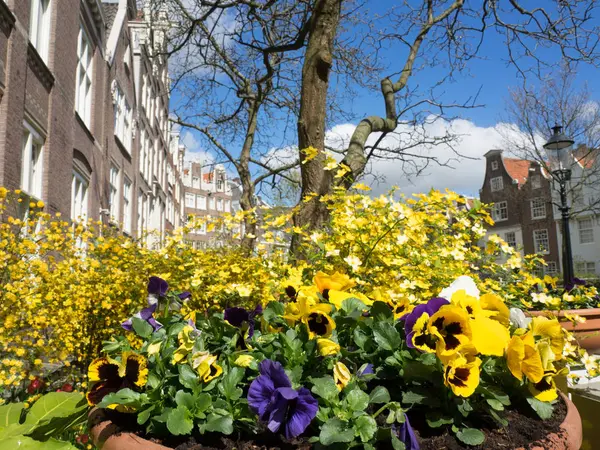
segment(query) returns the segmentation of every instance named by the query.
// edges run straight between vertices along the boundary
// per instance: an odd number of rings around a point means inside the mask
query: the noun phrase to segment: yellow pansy
[[[355,286],[356,283],[351,279],[348,275],[337,272],[331,275],[329,275],[319,271],[315,276],[314,279],[315,284],[320,292],[323,293],[327,290],[345,291]]]
[[[312,339],[318,336],[325,338],[331,336],[332,332],[336,327],[335,321],[330,316],[315,309],[310,312],[309,315],[304,317],[302,321],[306,325],[308,333],[309,339]]]
[[[470,325],[472,332],[472,341],[479,353],[489,356],[503,356],[506,348],[510,340],[510,331],[498,321],[483,316],[479,316],[471,320]]]
[[[346,365],[341,362],[337,362],[334,367],[333,373],[334,375],[334,380],[339,391],[341,391],[349,382],[351,378],[350,372]]]
[[[254,360],[255,360],[253,356],[249,355],[239,355],[234,362],[234,365],[241,367],[245,367],[246,368],[250,366]]]
[[[546,341],[550,346],[555,356],[556,360],[561,360],[565,341],[563,330],[557,319],[548,319],[547,317],[539,316],[533,318],[530,324],[530,329],[537,343],[540,340]]]
[[[415,322],[414,326],[413,326],[412,343],[414,347],[428,353],[434,353],[436,350],[436,343],[438,339],[437,335],[433,334],[428,327],[430,321],[430,317],[428,313],[423,313]]]
[[[555,400],[558,398],[558,394],[555,383],[554,378],[554,373],[546,373],[538,383],[530,383],[528,386],[530,393],[537,399],[544,402],[550,402]]]
[[[317,345],[319,352],[320,356],[334,356],[340,352],[340,345],[333,341],[329,339],[323,338],[317,338]]]
[[[194,345],[194,341],[190,335],[193,330],[191,326],[187,325],[178,333],[178,340],[180,345],[178,349],[174,352],[171,363],[176,364],[182,361],[192,350]]]
[[[334,305],[337,309],[341,308],[343,301],[352,298],[356,298],[363,302],[367,306],[373,303],[368,297],[361,293],[353,293],[341,291],[333,290],[328,290],[327,293],[327,298],[329,302]]]
[[[529,332],[522,336],[513,336],[508,346],[506,353],[507,366],[515,378],[522,380],[524,374],[531,382],[536,383],[540,382],[544,374],[544,370],[539,352],[535,346],[533,335]]]
[[[428,332],[438,338],[436,344],[436,352],[439,358],[451,355],[457,351],[460,346],[471,342],[472,333],[469,321],[469,317],[463,309],[454,305],[444,305],[430,319],[428,325]]]
[[[204,382],[208,382],[217,377],[221,375],[223,371],[221,366],[216,364],[217,358],[216,356],[212,355],[208,352],[196,352],[192,357],[192,367],[197,370],[199,376]]]
[[[159,353],[162,343],[162,341],[159,341],[148,345],[147,350],[148,355],[154,355]]]
[[[480,380],[480,372],[481,360],[476,356],[476,350],[472,345],[460,346],[462,347],[452,357],[446,360],[446,364],[444,370],[444,384],[448,387],[450,387],[455,395],[463,397],[468,397],[472,395],[479,384]]]
[[[491,316],[489,317],[493,319],[508,327],[509,323],[509,319],[510,313],[509,309],[504,302],[500,297],[494,294],[487,293],[482,295],[479,300],[481,307],[485,310],[492,312]]]

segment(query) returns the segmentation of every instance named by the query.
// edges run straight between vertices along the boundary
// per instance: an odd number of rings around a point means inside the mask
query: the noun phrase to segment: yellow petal
[[[472,340],[479,353],[490,356],[503,356],[510,339],[510,334],[508,329],[498,322],[489,318],[480,316],[471,320]]]

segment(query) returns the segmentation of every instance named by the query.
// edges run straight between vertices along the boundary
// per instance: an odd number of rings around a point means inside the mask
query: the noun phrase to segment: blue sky
[[[470,60],[466,73],[456,75],[454,81],[443,84],[443,99],[459,102],[479,93],[478,103],[484,105],[482,108],[452,111],[452,115],[458,116],[462,119],[453,123],[439,123],[432,127],[432,132],[443,130],[451,127],[458,130],[464,137],[456,147],[466,158],[450,162],[451,167],[430,166],[419,178],[405,176],[400,165],[387,162],[374,165],[373,170],[385,180],[374,184],[375,192],[383,192],[394,185],[399,185],[406,194],[425,191],[432,187],[439,189],[447,187],[463,194],[476,196],[483,180],[484,164],[482,155],[492,148],[503,148],[503,139],[497,131],[502,125],[505,103],[510,87],[519,86],[522,82],[515,69],[507,63],[507,51],[502,37],[493,31],[489,31],[479,54],[481,59]],[[361,118],[371,114],[384,115],[382,95],[377,91],[361,89],[353,99],[344,106]],[[581,86],[586,81],[595,98],[599,99],[598,69],[582,65],[578,71],[577,81]],[[405,55],[400,46],[393,46],[382,53],[392,73],[401,70]],[[428,86],[440,79],[440,69],[432,68],[418,73],[410,79],[409,86]],[[183,132],[184,137],[194,157],[194,151],[211,151],[201,145],[199,137]],[[561,58],[558,49],[541,49],[536,53],[548,61],[554,61],[556,69]],[[350,123],[335,123],[332,128],[347,140],[357,122]],[[379,0],[375,3],[382,12],[390,5],[398,3],[392,0]],[[452,158],[455,154],[435,148],[442,160]],[[281,144],[281,140],[277,138],[272,140],[274,148]],[[382,72],[382,77],[390,73]]]

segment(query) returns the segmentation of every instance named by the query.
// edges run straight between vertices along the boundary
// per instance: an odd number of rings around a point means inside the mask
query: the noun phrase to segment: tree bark
[[[330,172],[324,170],[326,157],[324,156],[327,97],[330,73],[333,61],[333,47],[335,37],[339,24],[342,0],[316,0],[315,9],[312,16],[306,53],[302,73],[302,80],[298,126],[298,142],[300,151],[312,146],[320,151],[313,160],[305,161],[305,155],[300,152],[302,187],[301,198],[317,194],[314,198],[300,205],[300,210],[294,215],[294,224],[311,229],[320,228],[326,221],[329,215],[325,204],[319,201],[320,197],[331,192],[333,179]],[[294,235],[292,239],[291,254],[300,259],[298,237]]]
[[[256,240],[257,227],[256,220],[256,213],[253,211],[256,206],[255,193],[254,185],[249,167],[251,151],[254,141],[257,124],[258,114],[261,104],[257,99],[249,100],[248,113],[248,125],[244,142],[241,152],[237,169],[242,187],[242,191],[240,199],[240,206],[245,213],[252,212],[244,217],[244,231],[241,245],[247,255],[249,255],[253,252]]]

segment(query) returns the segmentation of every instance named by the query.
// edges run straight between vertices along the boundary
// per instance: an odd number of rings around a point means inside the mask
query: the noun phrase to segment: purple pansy
[[[192,295],[191,294],[189,291],[185,291],[178,294],[179,299],[183,301],[190,299]]]
[[[133,318],[136,317],[141,319],[145,321],[152,326],[154,332],[163,327],[163,325],[154,318],[153,315],[157,307],[157,304],[151,304],[151,305],[137,313],[132,317],[125,321],[121,324],[122,328],[129,331],[133,331]]]
[[[430,300],[425,304],[418,305],[408,314],[400,318],[405,321],[405,334],[408,348],[414,348],[413,339],[414,332],[413,329],[416,322],[425,312],[430,316],[434,314],[443,306],[449,304],[449,301],[443,298],[439,297]]]
[[[291,387],[291,383],[280,363],[270,360],[263,360],[259,366],[260,375],[251,383],[248,393],[248,403],[250,407],[259,417],[261,421],[266,422],[269,430],[275,433],[280,431],[282,425],[287,440],[298,436],[304,432],[318,412],[318,402],[311,394],[309,390],[303,387],[295,390]]]
[[[227,308],[224,312],[224,320],[236,327],[241,328],[243,327],[244,323],[248,323],[248,333],[247,335],[249,339],[253,336],[255,327],[255,321],[254,319],[257,315],[262,313],[262,307],[259,303],[253,311],[247,311],[246,309],[239,307],[235,307]]]
[[[409,421],[407,413],[404,414],[405,419],[404,423],[401,424],[399,428],[395,425],[392,426],[392,429],[400,441],[402,441],[405,445],[406,450],[420,450],[419,444],[413,429]]]
[[[374,375],[374,368],[372,364],[371,363],[367,363],[361,367],[357,373],[358,377],[361,377],[369,375]]]
[[[586,282],[583,280],[576,277],[573,277],[565,286],[565,291],[570,292],[577,286],[585,286]]]

